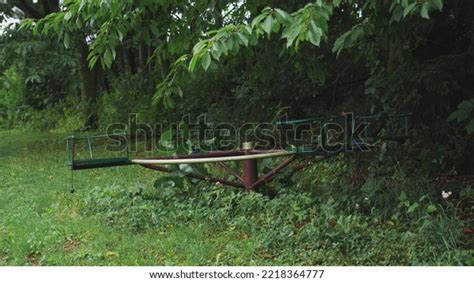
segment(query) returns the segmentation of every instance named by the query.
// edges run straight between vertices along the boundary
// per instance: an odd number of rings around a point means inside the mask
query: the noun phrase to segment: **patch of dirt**
[[[263,249],[264,248],[259,247],[258,249],[257,247],[257,254],[260,258],[267,259],[274,259],[275,256],[271,253],[268,252]]]
[[[39,266],[39,265],[41,254],[41,253],[36,251],[34,252],[30,252],[27,257],[27,262],[31,265],[35,266]]]
[[[242,241],[247,240],[251,237],[250,236],[248,233],[244,232],[243,232],[238,235],[238,239]]]
[[[80,240],[70,236],[68,236],[65,241],[63,245],[63,248],[64,252],[69,253],[71,253],[78,249],[78,248],[81,244],[81,242]]]
[[[8,259],[9,258],[7,253],[3,251],[0,251],[0,263],[3,263],[7,261]]]
[[[165,259],[162,255],[158,254],[155,257],[155,261],[157,265],[163,265],[165,260]]]

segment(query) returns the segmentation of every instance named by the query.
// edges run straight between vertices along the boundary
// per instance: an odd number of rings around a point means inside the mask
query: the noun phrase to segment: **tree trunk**
[[[88,66],[87,56],[88,54],[88,47],[84,40],[80,42],[78,48],[78,52],[79,72],[81,79],[81,105],[80,105],[83,116],[83,130],[89,130],[97,128],[98,123],[97,114],[97,100],[100,89],[101,82],[103,77],[100,67],[96,65],[91,71]]]

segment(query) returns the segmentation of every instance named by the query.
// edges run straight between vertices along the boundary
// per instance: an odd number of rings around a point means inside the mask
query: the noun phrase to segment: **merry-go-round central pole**
[[[257,161],[258,160],[254,159],[243,160],[243,175],[242,177],[244,181],[245,190],[249,192],[253,185],[258,179]],[[246,154],[250,154],[253,149],[255,143],[251,142],[245,142],[241,145]]]

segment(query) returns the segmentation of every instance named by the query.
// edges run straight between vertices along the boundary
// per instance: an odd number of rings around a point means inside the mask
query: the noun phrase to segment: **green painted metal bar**
[[[414,114],[409,113],[407,114],[400,114],[384,116],[384,115],[361,116],[355,115],[353,117],[352,129],[362,123],[367,123],[372,124],[372,131],[368,128],[363,134],[365,141],[381,139],[391,141],[402,142],[410,137],[409,130],[409,117]],[[285,126],[296,126],[307,123],[307,124],[319,122],[324,123],[333,122],[337,121],[342,123],[345,122],[346,116],[342,116],[319,117],[300,119],[277,121],[275,124],[285,129]],[[377,135],[383,127],[388,130],[387,134],[381,138]],[[371,132],[374,130],[373,125],[377,125],[375,132]]]
[[[71,170],[80,170],[85,169],[102,168],[120,166],[130,165],[134,164],[126,157],[119,157],[115,158],[105,158],[93,159],[79,160],[75,160],[70,163]]]
[[[330,116],[326,117],[318,117],[299,119],[295,119],[275,122],[276,125],[291,125],[309,122],[323,121],[326,122],[338,119],[343,119],[346,117],[342,116]],[[367,120],[365,119],[371,120],[369,119],[375,120],[385,118],[382,116],[369,116],[355,115],[357,116],[353,116],[357,119],[362,119]],[[404,117],[407,118],[413,115],[410,113],[408,114],[401,114],[386,116],[389,118],[400,118]]]
[[[126,156],[118,157],[102,158],[98,158],[94,159],[93,148],[93,140],[117,137],[127,136],[126,133],[115,133],[113,134],[106,134],[90,136],[79,137],[73,135],[66,138],[68,154],[68,160],[67,164],[72,170],[76,170],[97,168],[118,166],[131,165],[132,163],[129,158],[129,145],[126,141]],[[84,141],[86,142],[89,159],[75,159],[75,152],[77,141]]]
[[[73,135],[66,137],[66,139],[83,140],[94,139],[98,139],[111,137],[126,136],[127,136],[127,133],[125,132],[121,133],[103,134],[88,136],[79,136]]]

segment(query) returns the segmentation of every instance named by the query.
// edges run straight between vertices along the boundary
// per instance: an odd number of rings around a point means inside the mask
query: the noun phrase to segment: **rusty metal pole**
[[[243,163],[243,176],[244,184],[246,191],[250,191],[250,189],[254,190],[255,187],[251,187],[257,182],[258,178],[257,161],[256,159],[251,159],[249,160],[244,160]],[[252,150],[254,145],[253,142],[244,142],[242,147],[246,154],[250,154],[251,150]]]

